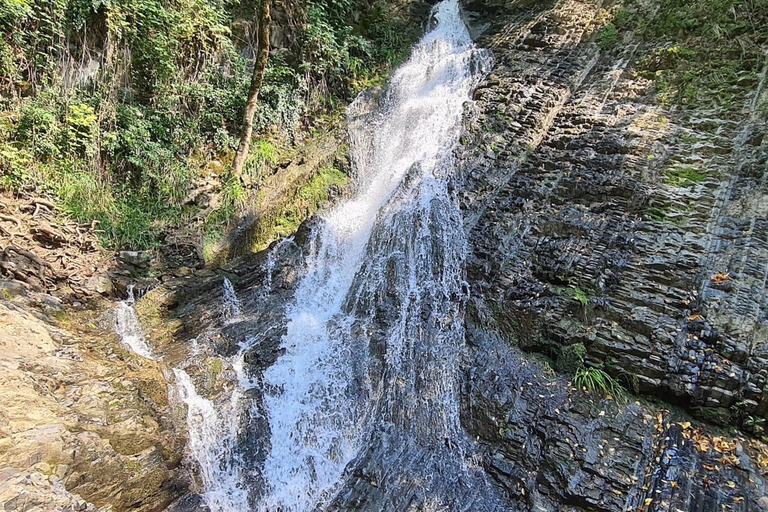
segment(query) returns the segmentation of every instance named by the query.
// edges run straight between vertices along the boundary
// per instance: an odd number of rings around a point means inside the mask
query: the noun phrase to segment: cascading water
[[[222,304],[222,316],[225,320],[238,317],[241,313],[241,305],[230,280],[225,277],[222,284],[223,293]]]
[[[151,351],[133,307],[135,302],[133,285],[129,285],[127,289],[128,297],[125,301],[121,301],[115,310],[115,332],[121,337],[121,343],[136,353],[148,359],[154,359]]]
[[[363,98],[350,105],[350,153],[359,178],[354,195],[323,215],[312,233],[307,269],[286,312],[287,326],[281,341],[280,356],[259,379],[247,378],[243,354],[249,348],[246,342],[231,362],[240,380],[232,400],[254,391],[261,396],[259,407],[269,421],[268,453],[259,468],[241,466],[231,445],[238,423],[226,422],[221,412],[195,394],[191,381],[183,372],[176,372],[189,412],[193,453],[201,465],[207,505],[215,512],[231,512],[254,508],[264,512],[294,512],[342,508],[337,502],[341,493],[354,494],[354,474],[364,474],[392,490],[420,486],[455,488],[456,479],[486,495],[483,479],[472,475],[465,448],[470,445],[458,423],[457,362],[463,341],[463,304],[468,291],[463,279],[465,243],[460,213],[448,189],[452,151],[458,143],[464,104],[489,67],[489,55],[475,47],[460,16],[458,0],[446,0],[433,8],[432,28],[414,48],[411,58],[392,75],[381,109],[366,114]],[[450,490],[423,497],[423,508],[436,510],[456,502]],[[370,509],[389,510],[398,498],[394,492],[389,502]],[[242,490],[256,480],[259,486],[248,490],[247,506]],[[430,484],[439,474],[445,475],[445,484]],[[256,407],[240,409],[253,417]],[[382,474],[384,465],[398,468]],[[234,498],[224,500],[228,488]]]
[[[447,0],[434,8],[435,27],[415,46],[412,56],[391,78],[385,103],[377,117],[350,129],[351,155],[360,179],[354,196],[325,214],[315,234],[315,251],[287,314],[289,322],[281,347],[286,352],[264,373],[266,409],[271,427],[270,451],[262,470],[267,489],[258,507],[263,511],[305,511],[325,507],[341,485],[343,471],[364,448],[374,430],[386,424],[413,442],[445,442],[458,436],[458,403],[455,380],[456,366],[463,333],[457,304],[467,292],[462,285],[462,269],[465,246],[460,215],[446,188],[452,150],[458,142],[464,103],[488,67],[488,56],[475,48],[460,16],[458,0]],[[388,293],[394,298],[389,305],[398,318],[385,324],[388,332],[379,342],[372,335],[377,296]],[[354,104],[349,108],[351,118],[361,106]]]
[[[229,511],[242,510],[242,506],[247,500],[247,492],[240,484],[239,462],[234,455],[233,445],[238,427],[242,392],[240,388],[234,389],[227,404],[215,404],[199,395],[189,375],[183,369],[173,369],[181,398],[187,406],[187,421],[190,426],[188,449],[199,464],[202,482],[205,490],[205,501],[212,510],[225,510]]]

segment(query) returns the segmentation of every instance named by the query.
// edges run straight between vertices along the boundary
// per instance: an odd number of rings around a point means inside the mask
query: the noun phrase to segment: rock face
[[[103,340],[104,332],[93,324],[98,319],[68,318],[54,298],[40,294],[32,294],[28,297],[21,295],[0,304],[0,404],[0,503],[6,511],[76,511],[101,509],[150,511],[163,508],[184,490],[184,480],[174,470],[180,459],[182,440],[176,435],[169,405],[165,380],[156,363],[136,356],[119,347],[114,338]],[[36,303],[39,317],[29,313]],[[65,330],[62,325],[77,326]]]
[[[654,105],[652,83],[636,77],[630,67],[644,49],[641,41],[626,41],[622,48],[606,55],[590,39],[599,2],[566,1],[502,4],[479,2],[468,5],[481,20],[493,20],[479,42],[493,50],[497,64],[484,85],[477,90],[461,152],[464,174],[455,185],[463,206],[471,248],[467,273],[473,297],[468,357],[465,427],[486,444],[488,473],[533,509],[548,510],[564,505],[595,510],[704,510],[765,508],[764,485],[754,461],[765,461],[755,451],[749,464],[743,438],[722,437],[734,459],[720,473],[710,459],[718,452],[694,440],[705,431],[687,432],[691,422],[665,411],[668,405],[622,407],[609,412],[607,403],[585,399],[554,380],[542,379],[542,366],[509,345],[559,361],[573,346],[585,346],[587,364],[599,365],[627,388],[643,396],[658,397],[716,425],[738,426],[759,435],[768,409],[765,343],[768,326],[765,278],[768,267],[768,190],[766,175],[765,119],[749,112],[738,122],[720,111],[669,112]],[[696,169],[696,179],[685,178],[689,169]]]
[[[768,408],[765,395],[767,321],[765,279],[768,262],[768,201],[765,172],[766,145],[761,142],[765,119],[753,116],[742,122],[715,118],[716,112],[669,113],[653,105],[649,82],[634,77],[628,66],[636,57],[640,44],[627,44],[619,55],[601,55],[596,45],[581,41],[593,10],[588,3],[568,2],[553,9],[545,3],[526,8],[524,16],[505,23],[503,32],[485,36],[484,43],[495,49],[498,63],[485,86],[476,92],[478,115],[467,139],[467,177],[461,189],[473,248],[469,270],[477,292],[498,315],[507,337],[525,349],[556,357],[562,346],[584,343],[590,360],[603,363],[615,377],[631,376],[630,386],[691,408],[701,416],[723,424],[744,424],[748,418],[765,418]],[[680,169],[696,169],[697,180],[681,178]]]

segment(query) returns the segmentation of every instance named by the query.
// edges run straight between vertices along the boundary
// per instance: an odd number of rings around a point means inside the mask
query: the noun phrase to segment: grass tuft
[[[610,395],[617,399],[623,399],[626,393],[622,386],[602,369],[595,367],[581,367],[576,372],[573,379],[574,386],[578,389],[593,394]]]

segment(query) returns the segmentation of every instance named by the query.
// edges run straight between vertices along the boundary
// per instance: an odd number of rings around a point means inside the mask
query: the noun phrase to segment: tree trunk
[[[240,142],[234,160],[232,170],[233,175],[239,178],[242,174],[244,165],[248,155],[253,128],[253,119],[257,107],[259,91],[263,80],[269,52],[270,0],[261,0],[259,8],[258,47],[244,115]]]

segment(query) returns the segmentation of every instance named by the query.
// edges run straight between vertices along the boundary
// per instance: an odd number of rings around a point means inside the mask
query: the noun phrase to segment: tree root
[[[39,225],[30,229],[34,235],[53,245],[58,246],[62,245],[68,241],[67,237],[62,233],[51,228],[46,226]]]
[[[16,223],[17,227],[20,228],[22,227],[22,223],[18,218],[8,215],[0,214],[0,220],[5,221],[12,222]]]
[[[8,245],[3,251],[3,260],[7,259],[10,253],[13,252],[26,258],[38,266],[38,273],[40,280],[44,282],[45,276],[45,271],[47,268],[55,279],[56,275],[54,267],[48,262],[42,259],[33,253],[29,251],[21,249],[12,245]],[[8,270],[7,265],[3,265],[4,270]],[[12,273],[15,274],[19,271],[13,270]]]
[[[46,199],[42,198],[33,198],[30,203],[37,205],[41,205],[48,208],[48,209],[52,211],[57,207],[52,202]]]

